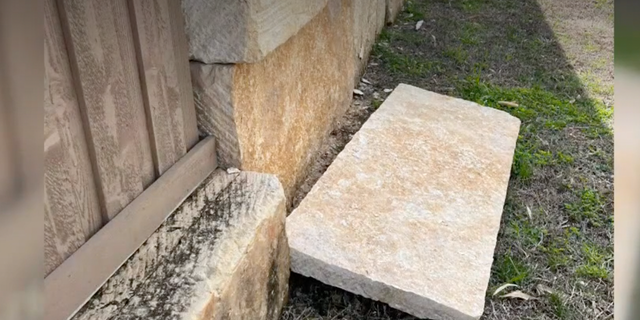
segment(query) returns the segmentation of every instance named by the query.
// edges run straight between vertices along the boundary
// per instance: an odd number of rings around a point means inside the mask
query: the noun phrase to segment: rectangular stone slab
[[[292,256],[292,271],[360,295],[387,303],[393,307],[419,317],[434,319],[478,319],[483,312],[485,296],[520,123],[518,119],[502,111],[401,84],[363,126],[322,176],[299,206],[287,219],[286,229]]]
[[[355,67],[353,30],[354,4],[351,0],[330,0],[321,11],[295,35],[260,62],[249,64],[222,64],[208,65],[192,62],[192,76],[198,125],[202,133],[216,137],[218,158],[221,168],[235,167],[244,170],[274,174],[282,184],[288,200],[305,176],[309,165],[333,127],[334,119],[342,115],[350,105],[353,95]]]
[[[285,217],[285,199],[282,187],[276,176],[246,171],[230,174],[218,169],[198,187],[99,290],[71,320],[211,320],[236,319],[277,320],[288,295],[289,261],[290,256],[284,229]]]
[[[182,5],[185,16],[186,33],[189,39],[190,58],[206,63],[254,63],[262,60],[270,53],[293,36],[318,14],[328,4],[326,0],[182,0]]]

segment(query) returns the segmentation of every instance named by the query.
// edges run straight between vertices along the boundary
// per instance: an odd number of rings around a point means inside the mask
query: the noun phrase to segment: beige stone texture
[[[306,173],[307,166],[332,128],[335,118],[343,114],[350,103],[354,84],[355,62],[353,58],[353,0],[330,0],[324,9],[295,35],[258,63],[230,65],[206,65],[192,62],[192,75],[199,128],[203,133],[215,136],[219,144],[218,155],[220,166],[276,174],[283,186],[288,197]]]
[[[386,19],[387,23],[390,24],[394,22],[398,14],[402,11],[403,7],[403,4],[404,0],[386,0],[387,4],[387,8]]]
[[[287,299],[290,256],[284,226],[286,213],[283,189],[274,175],[245,172],[230,174],[218,169],[199,187],[102,287],[75,316],[73,320],[153,319],[162,320],[174,319],[205,320],[220,319],[277,320]]]
[[[182,0],[182,4],[185,20],[191,58],[204,63],[247,63],[258,62],[293,36],[318,14],[327,5],[327,0]]]
[[[354,0],[353,8],[354,16],[353,25],[354,51],[356,70],[355,76],[356,82],[361,77],[365,70],[364,69],[367,63],[377,36],[379,35],[385,25],[386,9],[386,0]]]
[[[360,295],[387,303],[391,306],[422,318],[437,319],[478,319],[482,314],[510,172],[520,121],[505,112],[406,85],[399,85],[352,139],[287,220],[286,228],[292,255],[292,271]]]

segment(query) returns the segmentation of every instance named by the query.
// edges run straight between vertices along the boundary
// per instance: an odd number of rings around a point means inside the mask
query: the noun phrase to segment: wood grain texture
[[[45,279],[45,312],[47,320],[64,320],[73,315],[116,271],[193,191],[216,168],[215,151],[215,141],[213,137],[209,137],[199,143],[139,196]]]
[[[169,1],[169,10],[171,21],[176,22],[171,24],[173,37],[177,58],[175,62],[179,82],[182,89],[187,94],[181,94],[184,118],[185,134],[188,150],[195,146],[199,139],[199,134],[197,126],[197,120],[190,68],[188,42],[185,27],[185,22],[184,13],[181,6],[181,1]]]
[[[82,126],[82,121],[69,66],[69,62],[63,38],[57,9],[54,0],[45,0],[44,14],[45,18],[45,34],[44,61],[45,65],[44,92],[44,118],[45,218],[44,230],[45,242],[45,276],[54,269],[76,250],[102,226],[102,222],[98,198],[95,187],[88,150]]]
[[[115,217],[121,210],[141,193],[155,178],[149,135],[146,122],[133,40],[133,36],[127,0],[60,0],[59,5],[71,62],[71,67],[87,132],[90,150],[97,178],[99,195],[103,214],[108,219]]]
[[[157,175],[162,174],[181,157],[197,140],[197,130],[191,83],[189,77],[188,52],[180,2],[173,0],[137,0],[129,2],[132,15],[138,65],[140,70],[143,99],[146,109],[147,121],[151,136],[151,143]]]

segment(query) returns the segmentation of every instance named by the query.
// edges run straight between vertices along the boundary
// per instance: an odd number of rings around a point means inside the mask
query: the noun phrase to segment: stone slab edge
[[[395,299],[388,301],[383,301],[392,307],[405,312],[411,312],[416,316],[420,318],[431,318],[465,320],[477,320],[482,315],[470,316],[448,307],[436,301],[422,297],[414,293],[397,288],[387,284],[372,280],[354,272],[326,263],[322,260],[306,254],[291,247],[291,271],[320,281],[328,285],[335,286],[343,290],[357,294],[370,299],[375,299],[369,292],[374,292],[378,293],[393,288],[393,294],[387,295]],[[358,286],[346,286],[345,283],[358,283]],[[416,314],[416,310],[429,310],[422,313]],[[299,266],[307,266],[303,269]],[[453,314],[456,318],[450,318]]]
[[[189,39],[189,51],[191,59],[209,64],[214,63],[254,63],[259,61],[293,36],[322,10],[329,0],[272,0],[263,5],[262,0],[225,1],[201,0],[182,0],[182,6],[185,17],[186,32]]]

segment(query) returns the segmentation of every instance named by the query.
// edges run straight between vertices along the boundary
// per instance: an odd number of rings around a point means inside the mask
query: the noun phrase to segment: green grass
[[[557,272],[564,269],[570,265],[573,261],[569,240],[570,239],[562,235],[556,236],[548,240],[546,246],[542,246],[540,251],[544,253],[546,257],[547,264],[552,271]]]
[[[461,45],[456,47],[448,48],[443,52],[444,56],[449,58],[453,60],[456,64],[461,65],[467,64],[468,54]]]
[[[596,245],[585,243],[582,248],[582,252],[584,259],[584,263],[576,268],[576,275],[583,277],[595,279],[600,279],[607,280],[610,276],[610,268],[607,266],[608,260],[612,260],[612,255]]]
[[[482,30],[482,26],[478,23],[465,23],[462,32],[460,40],[464,45],[476,45],[480,43],[480,38]]]
[[[540,226],[535,224],[528,219],[528,217],[524,217],[521,219],[515,220],[510,222],[509,227],[509,231],[513,237],[521,241],[526,249],[533,248],[539,246],[548,234],[548,230],[544,226]]]
[[[494,276],[498,279],[500,283],[509,283],[521,285],[527,281],[530,274],[527,264],[520,260],[517,256],[507,253],[499,258],[495,263]]]
[[[574,202],[565,204],[565,209],[567,210],[569,217],[575,221],[580,222],[586,221],[589,222],[595,226],[601,226],[606,217],[605,212],[605,203],[602,196],[596,191],[590,188],[582,189],[577,196],[579,198]]]
[[[557,154],[557,157],[560,164],[569,165],[573,164],[574,163],[574,159],[572,155],[566,154],[561,151],[560,150]]]
[[[424,15],[424,10],[427,9],[422,6],[416,5],[416,1],[411,0],[407,0],[405,4],[405,9],[403,13],[403,17],[405,17],[407,21],[412,21],[416,22],[420,20],[424,20],[425,16]]]
[[[485,2],[486,1],[480,0],[461,0],[463,1],[456,2],[460,3],[463,11],[470,14],[478,13]]]
[[[570,319],[572,313],[571,312],[565,300],[560,294],[556,293],[551,293],[549,297],[549,301],[552,307],[554,313],[557,318],[562,320],[566,319]]]

